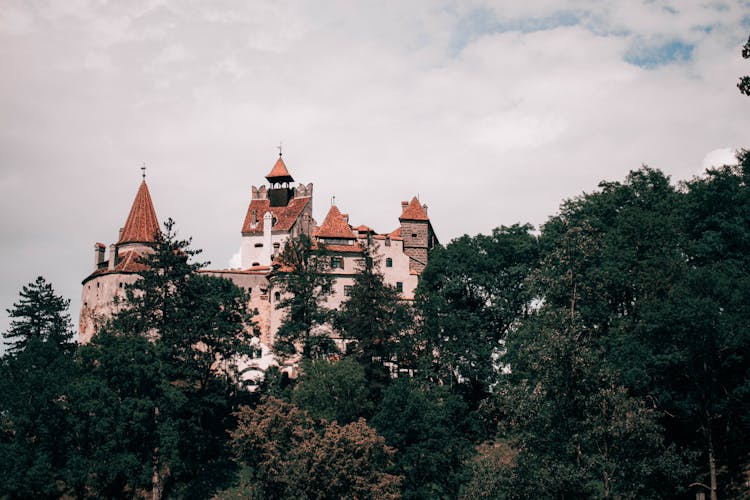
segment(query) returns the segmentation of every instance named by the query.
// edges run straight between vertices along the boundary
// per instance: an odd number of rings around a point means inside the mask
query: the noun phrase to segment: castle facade
[[[250,202],[241,228],[241,267],[237,269],[200,270],[206,273],[230,279],[249,294],[249,309],[257,311],[254,320],[259,331],[261,347],[264,353],[269,353],[277,331],[283,321],[285,312],[277,307],[282,292],[274,288],[272,274],[275,260],[288,240],[302,234],[309,236],[315,244],[324,245],[330,255],[331,263],[328,271],[334,278],[332,288],[325,298],[324,307],[336,309],[345,301],[359,267],[364,245],[369,244],[385,282],[398,290],[404,300],[412,300],[421,273],[427,263],[429,251],[438,243],[426,209],[415,196],[410,202],[402,201],[398,225],[389,233],[377,233],[366,225],[353,226],[336,205],[332,205],[322,223],[318,225],[313,217],[313,184],[295,184],[280,154],[275,164],[266,176],[269,185],[252,186]],[[110,244],[108,257],[105,245],[97,242],[94,247],[94,269],[83,281],[79,328],[79,343],[88,343],[97,330],[119,309],[117,297],[124,298],[126,285],[135,282],[143,268],[138,258],[152,248],[159,226],[145,177],[137,192],[134,202],[116,243]]]

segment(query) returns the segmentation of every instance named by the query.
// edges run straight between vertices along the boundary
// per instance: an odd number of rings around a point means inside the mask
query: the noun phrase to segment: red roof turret
[[[124,227],[123,226],[118,244],[138,242],[141,243],[150,243],[155,241],[155,236],[159,230],[159,225],[145,179],[141,184],[137,193]]]

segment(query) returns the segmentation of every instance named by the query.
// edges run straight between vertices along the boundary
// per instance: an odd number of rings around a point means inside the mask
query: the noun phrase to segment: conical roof
[[[266,176],[267,181],[274,183],[277,182],[292,182],[293,179],[288,170],[281,156],[280,155],[272,169]]]
[[[336,206],[332,205],[322,224],[321,225],[318,230],[316,236],[320,238],[353,239],[357,239],[345,218]]]
[[[139,188],[119,240],[118,244],[137,242],[146,243],[155,241],[155,235],[159,230],[159,224],[155,212],[147,185],[144,179]]]
[[[402,220],[413,220],[426,221],[430,219],[417,198],[413,196],[413,198],[407,207],[403,211],[399,219]]]

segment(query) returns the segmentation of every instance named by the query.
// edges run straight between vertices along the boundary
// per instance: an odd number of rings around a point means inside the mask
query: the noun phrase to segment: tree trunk
[[[710,500],[718,500],[717,491],[717,482],[716,463],[712,438],[712,434],[709,423],[708,435],[709,439],[709,456],[710,478]]]
[[[163,486],[160,471],[159,448],[158,443],[153,447],[152,462],[152,495],[152,500],[161,500]],[[156,405],[154,411],[155,431],[158,426],[159,409]],[[158,431],[157,433],[157,440],[158,438]]]

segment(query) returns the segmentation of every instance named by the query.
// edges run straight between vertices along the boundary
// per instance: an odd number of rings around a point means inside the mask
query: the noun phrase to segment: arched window
[[[393,267],[393,263],[392,258],[386,258],[386,267],[389,268]]]
[[[274,293],[274,299],[276,302],[280,301],[280,291],[279,293],[278,291]]]

